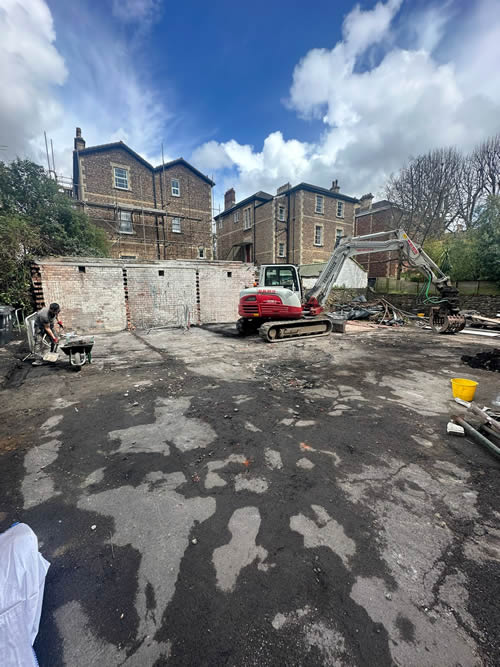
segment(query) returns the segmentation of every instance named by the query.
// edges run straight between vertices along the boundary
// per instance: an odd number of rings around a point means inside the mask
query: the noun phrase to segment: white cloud
[[[5,92],[0,97],[0,144],[8,144],[8,150],[0,152],[0,159],[10,159],[17,156],[33,158],[41,164],[46,164],[43,130],[54,140],[55,161],[58,172],[71,175],[72,142],[76,126],[81,127],[88,146],[122,139],[143,155],[161,159],[161,142],[174,134],[181,119],[165,107],[148,77],[147,68],[141,61],[140,35],[133,44],[112,23],[96,18],[91,22],[82,19],[78,11],[84,16],[92,15],[91,5],[67,3],[59,8],[64,29],[56,37],[52,15],[44,0],[0,0],[0,89]],[[142,13],[148,18],[159,2],[130,1],[126,2],[130,13]],[[172,157],[171,152],[166,149],[166,161]],[[167,123],[171,135],[166,134],[164,128]]]
[[[130,22],[149,20],[153,20],[158,14],[160,10],[160,0],[113,0],[112,9],[114,15],[123,21]]]
[[[205,170],[225,168],[216,179],[222,186],[235,185],[239,199],[260,188],[271,191],[285,181],[308,181],[327,186],[332,178],[338,178],[344,193],[359,195],[369,190],[380,192],[389,174],[400,167],[408,157],[438,146],[453,145],[466,149],[499,129],[500,107],[500,70],[496,66],[500,53],[500,14],[494,11],[495,0],[482,0],[472,5],[467,15],[461,15],[452,2],[400,13],[401,0],[387,0],[364,12],[358,5],[344,19],[341,41],[331,49],[314,49],[308,52],[295,67],[288,106],[306,119],[317,118],[322,119],[323,129],[316,142],[309,144],[284,139],[280,132],[274,132],[265,139],[262,151],[240,145],[234,140],[202,147],[193,155],[203,157]],[[210,155],[218,158],[212,165]]]
[[[0,5],[0,98],[0,144],[9,147],[0,156],[7,159],[32,150],[33,143],[43,132],[43,128],[50,124],[54,118],[62,114],[62,108],[54,97],[54,90],[63,86],[67,77],[67,70],[63,59],[54,46],[55,35],[52,17],[45,3],[41,0],[1,0]]]

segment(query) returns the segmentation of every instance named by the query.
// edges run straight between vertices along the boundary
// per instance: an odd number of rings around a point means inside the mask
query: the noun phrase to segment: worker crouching
[[[32,365],[38,366],[43,364],[43,358],[45,351],[45,344],[43,339],[46,335],[51,342],[51,351],[58,344],[59,340],[55,330],[56,323],[63,329],[63,325],[60,316],[60,306],[56,303],[51,303],[50,306],[43,308],[37,313],[34,324],[34,331],[35,339],[34,352],[35,360]]]

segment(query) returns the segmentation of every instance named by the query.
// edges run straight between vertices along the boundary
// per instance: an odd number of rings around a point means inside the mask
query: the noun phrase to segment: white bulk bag
[[[42,605],[45,577],[50,564],[39,554],[37,537],[28,525],[19,522],[0,535],[0,666],[5,667],[29,667],[38,664],[32,647],[38,631]]]

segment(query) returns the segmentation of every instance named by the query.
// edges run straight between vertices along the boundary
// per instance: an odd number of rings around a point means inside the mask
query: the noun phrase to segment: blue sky
[[[500,60],[500,0],[452,0],[436,2],[429,0],[367,0],[359,4],[344,0],[308,2],[174,2],[163,0],[0,0],[0,83],[5,93],[0,101],[0,143],[9,146],[3,157],[30,156],[43,160],[43,129],[54,139],[57,171],[69,173],[74,126],[81,126],[88,145],[121,139],[153,162],[160,161],[162,141],[167,159],[183,156],[217,181],[216,202],[228,186],[236,187],[238,199],[258,189],[273,190],[283,182],[304,180],[326,186],[337,177],[344,192],[358,196],[369,190],[381,194],[387,177],[411,156],[441,145],[455,145],[465,150],[500,129],[500,69],[492,64]]]

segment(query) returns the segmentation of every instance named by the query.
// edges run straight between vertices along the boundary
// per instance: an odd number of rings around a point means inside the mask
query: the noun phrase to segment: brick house
[[[308,264],[326,261],[341,237],[353,235],[354,209],[357,199],[340,193],[338,182],[334,181],[329,189],[305,183],[301,183],[293,187],[288,183],[280,187],[274,195],[260,191],[237,203],[233,187],[225,193],[224,211],[216,216],[217,254],[219,259],[233,259],[261,264],[274,263]]]
[[[400,228],[403,212],[386,199],[372,203],[373,195],[369,193],[360,198],[359,206],[355,212],[355,235],[359,236]],[[364,255],[357,255],[356,259],[368,272],[368,280],[379,277],[397,277],[399,260],[399,254],[395,252],[381,252]]]
[[[77,127],[73,155],[73,197],[96,225],[106,230],[111,242],[111,256],[115,258],[136,259],[213,259],[212,224],[212,191],[214,182],[182,158],[154,167],[121,141],[102,145],[87,147]]]

